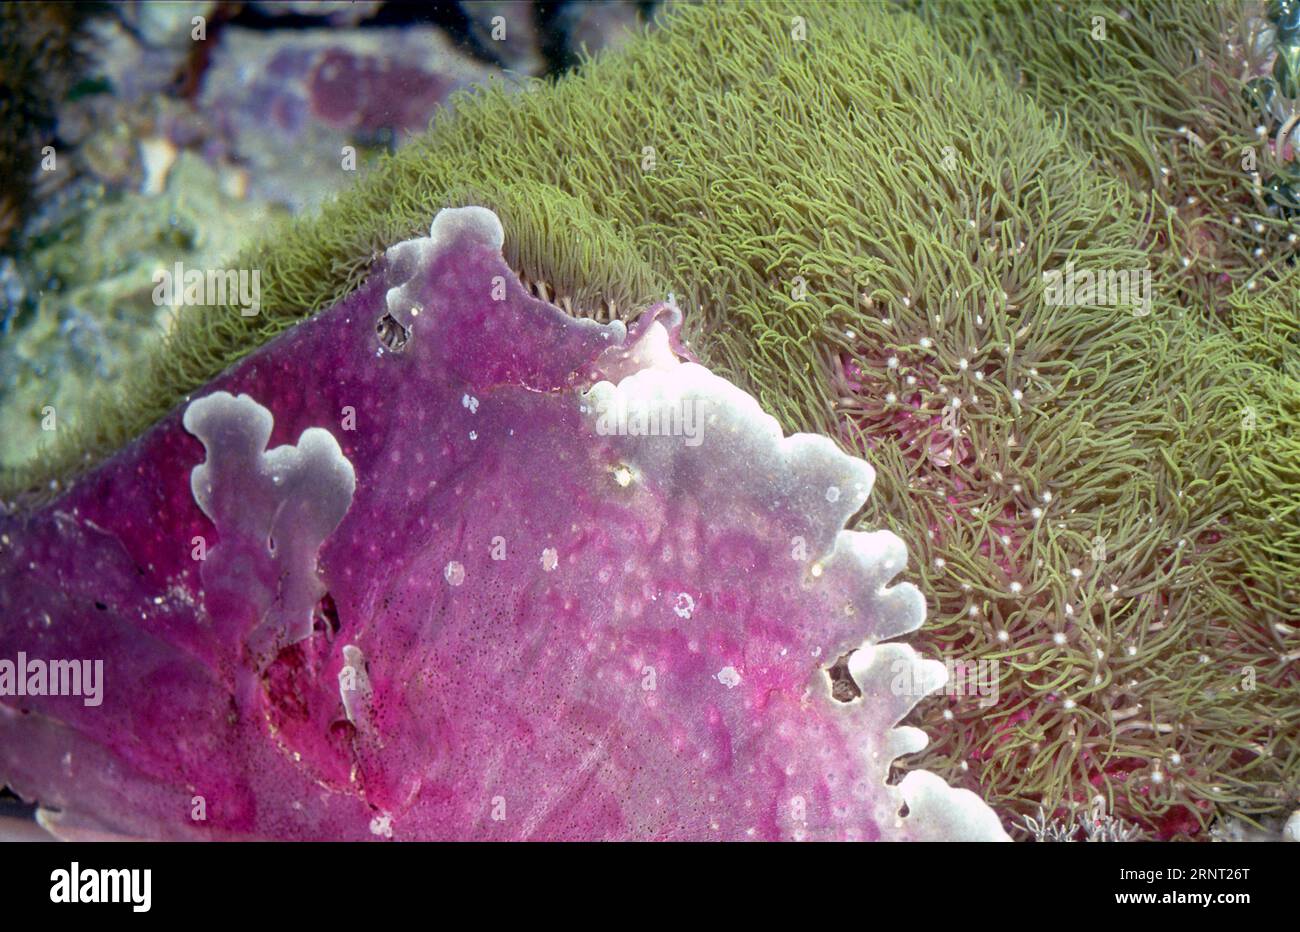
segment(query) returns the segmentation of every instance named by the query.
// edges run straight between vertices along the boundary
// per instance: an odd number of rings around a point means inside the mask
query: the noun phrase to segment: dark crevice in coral
[[[394,318],[391,313],[386,313],[377,321],[376,332],[382,345],[393,352],[401,352],[410,340],[410,330]]]
[[[540,51],[547,64],[548,73],[557,74],[569,70],[577,64],[577,58],[567,40],[567,32],[563,15],[565,4],[562,0],[539,0],[534,9],[534,16],[541,36]]]
[[[66,3],[0,4],[0,150],[7,170],[0,177],[0,247],[7,252],[17,248],[17,235],[33,211],[37,181],[47,181],[50,173],[34,172],[33,152],[39,157],[42,147],[57,140],[58,104],[81,77],[89,59],[85,41],[91,20],[107,8],[103,3]]]
[[[314,629],[327,631],[330,638],[337,634],[340,628],[340,622],[337,607],[330,593],[327,592],[319,601],[314,613]]]
[[[12,791],[8,787],[0,786],[0,818],[9,817],[9,818],[28,819],[33,818],[38,807],[36,803],[26,803]]]
[[[862,694],[859,688],[849,672],[848,663],[852,652],[848,652],[839,657],[833,665],[826,670],[831,683],[832,698],[840,702],[850,702],[860,698]]]

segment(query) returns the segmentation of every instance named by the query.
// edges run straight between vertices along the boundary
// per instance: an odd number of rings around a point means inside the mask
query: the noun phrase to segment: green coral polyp
[[[262,272],[263,314],[250,320],[233,309],[189,310],[145,372],[79,420],[84,429],[7,483],[8,495],[68,476],[142,430],[185,395],[270,336],[354,289],[382,249],[423,229],[440,207],[482,203],[504,219],[507,258],[524,279],[583,314],[626,318],[671,292],[685,312],[692,347],[706,364],[756,396],[787,430],[823,432],[873,462],[879,479],[862,524],[892,529],[916,556],[931,615],[918,640],[934,656],[999,662],[1001,699],[991,708],[965,697],[927,699],[920,712],[934,743],[915,761],[1009,812],[1050,814],[1106,796],[1107,811],[1165,835],[1195,834],[1217,814],[1252,818],[1294,806],[1300,712],[1296,672],[1300,473],[1292,273],[1275,287],[1246,292],[1246,274],[1275,275],[1285,265],[1252,256],[1286,229],[1223,165],[1249,131],[1246,102],[1213,98],[1188,49],[1207,48],[1233,13],[1211,5],[1153,4],[1128,21],[1113,13],[1110,45],[1089,45],[1084,10],[1050,10],[1038,4],[915,5],[928,21],[875,6],[759,4],[670,8],[659,29],[561,80],[518,93],[496,85],[456,100],[456,110],[312,218],[272,231],[236,263]],[[1053,306],[1043,299],[1041,273],[1070,263],[1096,270],[1151,270],[1157,286],[1150,316],[1122,308]],[[1175,196],[1230,206],[1244,224],[1176,200]],[[806,38],[791,33],[794,16],[805,18]]]

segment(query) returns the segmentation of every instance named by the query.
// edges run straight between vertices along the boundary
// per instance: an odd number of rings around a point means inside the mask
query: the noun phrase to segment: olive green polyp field
[[[1249,12],[1230,4],[1177,2],[1117,6],[1028,2],[942,5],[868,3],[677,6],[646,36],[554,83],[481,89],[317,216],[266,232],[234,265],[262,270],[262,315],[246,319],[234,308],[191,309],[138,377],[69,416],[77,427],[6,485],[6,498],[65,479],[129,440],[193,390],[272,335],[353,290],[386,245],[426,231],[438,208],[481,203],[502,216],[508,258],[527,283],[582,315],[627,318],[671,293],[685,312],[690,343],[703,362],[757,396],[786,429],[823,432],[874,464],[878,484],[859,523],[899,534],[929,611],[916,645],[927,655],[998,670],[996,703],[970,695],[935,695],[914,716],[932,744],[909,762],[981,793],[1011,827],[1024,815],[1090,806],[1094,797],[1151,837],[1203,837],[1216,821],[1264,821],[1297,806],[1300,753],[1300,368],[1296,357],[1300,315],[1288,222],[1269,211],[1239,166],[1241,147],[1259,144],[1252,116],[1232,84],[1242,69],[1226,46]],[[1150,273],[1150,306],[1057,306],[1044,299],[1043,272],[1075,267]]]

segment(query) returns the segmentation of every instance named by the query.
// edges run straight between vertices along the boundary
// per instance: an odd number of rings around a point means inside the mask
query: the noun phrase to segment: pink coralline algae
[[[345,146],[399,144],[426,127],[454,91],[487,79],[492,70],[463,54],[440,32],[432,28],[364,30],[345,34],[326,29],[267,34],[233,27],[225,32],[205,76],[197,108],[206,123],[193,131],[206,138],[203,150],[210,159],[244,166],[254,195],[299,209],[318,203],[332,187],[325,183],[307,184],[303,176],[318,175],[341,182],[349,177]],[[178,144],[187,143],[187,127],[180,123],[169,130]],[[296,151],[300,160],[285,166],[283,152]]]
[[[943,666],[887,639],[917,628],[924,600],[910,583],[889,584],[907,560],[894,535],[842,530],[867,497],[875,473],[822,436],[783,435],[752,398],[683,356],[675,307],[653,307],[632,327],[575,319],[526,293],[499,253],[504,232],[489,210],[443,210],[427,236],[392,247],[359,291],[248,357],[42,510],[0,518],[0,661],[103,660],[102,703],[87,705],[68,671],[15,687],[0,674],[0,781],[42,806],[41,822],[60,837],[379,839],[1005,839],[999,820],[977,796],[921,771],[891,783],[891,762],[925,745],[922,732],[895,724],[944,678]],[[845,654],[851,682],[827,674]]]

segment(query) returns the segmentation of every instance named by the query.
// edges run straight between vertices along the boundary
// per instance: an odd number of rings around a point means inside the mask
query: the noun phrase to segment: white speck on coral
[[[740,684],[741,677],[733,666],[728,666],[723,668],[717,673],[715,677],[720,684],[730,689]]]
[[[692,596],[688,593],[682,592],[677,597],[673,609],[676,615],[683,619],[691,619],[695,607],[695,602]]]
[[[838,487],[832,486],[827,488],[825,495],[826,500],[831,503],[837,502],[840,496],[840,491]]]
[[[541,557],[541,564],[545,572],[550,572],[556,569],[558,565],[558,553],[556,548],[547,548],[543,550]]]
[[[388,814],[382,814],[372,818],[369,827],[370,832],[377,836],[388,838],[393,837],[392,817]]]
[[[466,393],[462,398],[462,406],[468,409],[471,414],[476,413],[479,405],[479,402],[477,398]]]
[[[465,580],[466,573],[462,564],[456,561],[451,561],[446,566],[444,570],[444,576],[447,582],[453,586],[460,586]]]

